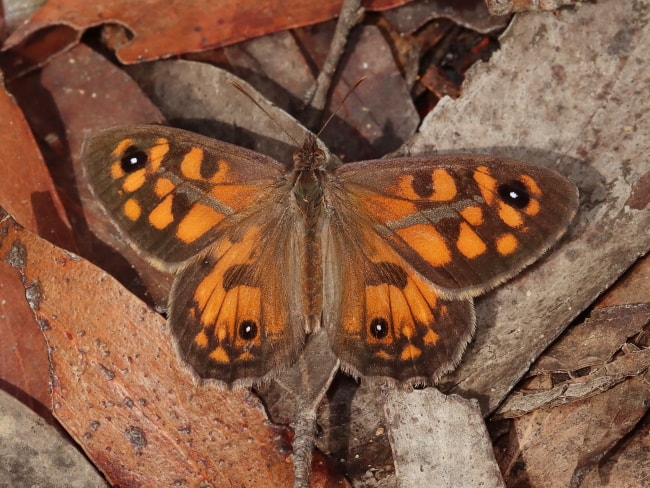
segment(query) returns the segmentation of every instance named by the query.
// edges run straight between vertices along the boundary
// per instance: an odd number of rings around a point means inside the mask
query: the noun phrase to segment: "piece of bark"
[[[495,462],[491,443],[477,402],[454,395],[448,396],[433,388],[411,392],[393,391],[386,393],[385,413],[395,461],[398,488],[434,486],[445,487],[504,487],[498,467]]]
[[[71,488],[99,488],[108,486],[105,480],[73,445],[53,427],[45,423],[42,417],[36,415],[11,396],[0,390],[0,460],[0,485],[8,487],[34,487],[53,488],[65,486]]]
[[[506,15],[512,13],[524,11],[545,10],[553,10],[573,4],[579,4],[581,0],[485,0],[490,14],[495,15]]]

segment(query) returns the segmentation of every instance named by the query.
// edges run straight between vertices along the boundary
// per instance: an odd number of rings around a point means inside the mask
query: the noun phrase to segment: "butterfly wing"
[[[369,161],[342,166],[337,172],[352,206],[370,217],[373,228],[408,262],[437,287],[441,294],[448,298],[470,297],[481,294],[513,276],[537,259],[564,233],[578,208],[578,195],[575,185],[553,170],[506,159],[483,156],[443,156],[434,158],[408,158],[386,161]]]
[[[235,146],[177,129],[159,126],[124,126],[105,130],[91,137],[84,146],[83,153],[87,174],[97,197],[133,246],[159,268],[177,272],[169,300],[168,321],[181,356],[201,378],[212,378],[229,385],[249,385],[260,382],[294,359],[302,347],[305,333],[305,303],[300,286],[304,264],[304,230],[291,200],[284,167],[269,157]]]
[[[323,235],[324,263],[324,320],[333,350],[341,360],[344,368],[358,375],[380,376],[413,384],[435,381],[457,363],[475,328],[472,297],[481,294],[517,273],[541,255],[565,231],[577,208],[577,192],[575,186],[553,171],[507,160],[484,157],[441,157],[353,163],[338,168],[328,190],[329,219]]]
[[[333,212],[323,241],[324,263],[323,322],[327,330],[331,348],[340,360],[342,369],[356,376],[373,376],[411,384],[424,384],[437,379],[456,365],[473,334],[475,322],[472,300],[443,300],[434,286],[405,261],[373,228],[370,221],[344,206],[339,211]]]
[[[169,319],[181,357],[203,378],[211,378],[230,385],[246,386],[262,383],[294,360],[303,345],[307,320],[302,288],[295,285],[301,282],[304,269],[304,231],[300,219],[296,218],[288,193],[277,194],[279,205],[270,205],[265,210],[246,219],[238,225],[225,231],[215,244],[189,263],[177,276],[171,293]]]
[[[95,194],[134,247],[143,253],[156,267],[170,271],[176,269],[181,263],[203,250],[230,225],[247,217],[247,210],[266,200],[269,192],[285,172],[284,167],[273,159],[249,150],[178,129],[161,126],[123,126],[104,130],[90,137],[85,143],[82,156],[88,177]]]

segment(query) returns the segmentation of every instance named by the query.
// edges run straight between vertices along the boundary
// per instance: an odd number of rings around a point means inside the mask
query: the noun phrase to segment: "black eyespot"
[[[134,146],[127,148],[123,156],[120,161],[122,170],[128,174],[136,171],[142,168],[147,164],[148,158],[147,153],[141,150]]]
[[[370,333],[377,339],[381,339],[385,338],[388,334],[388,323],[385,318],[379,317],[375,317],[370,323]]]
[[[239,335],[242,339],[250,341],[254,339],[257,335],[257,325],[255,321],[251,320],[244,320],[240,323],[239,330]]]
[[[526,208],[530,201],[530,195],[528,190],[524,184],[516,179],[512,181],[499,185],[498,189],[498,193],[501,199],[507,204],[513,207],[520,209]]]

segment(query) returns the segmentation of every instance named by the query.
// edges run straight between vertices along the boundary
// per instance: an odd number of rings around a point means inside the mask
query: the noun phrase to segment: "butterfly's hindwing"
[[[456,365],[474,331],[474,312],[471,300],[443,300],[433,285],[410,266],[388,243],[375,233],[368,220],[352,213],[342,206],[333,211],[324,253],[325,276],[323,321],[328,332],[331,346],[345,370],[357,376],[372,376],[414,384],[424,384],[437,379]],[[350,225],[351,218],[356,225]]]
[[[298,224],[299,220],[285,215],[290,212],[279,206],[250,218],[242,223],[243,232],[234,234],[230,228],[208,250],[192,261],[177,276],[171,293],[169,319],[181,357],[190,364],[200,377],[216,379],[227,384],[238,384],[244,386],[263,381],[291,363],[302,348],[306,331],[305,298],[301,288],[294,285],[303,281],[304,266],[303,257],[304,242]]]

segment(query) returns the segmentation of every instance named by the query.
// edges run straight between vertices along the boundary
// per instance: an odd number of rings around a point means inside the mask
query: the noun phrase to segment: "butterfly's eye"
[[[385,318],[379,317],[375,317],[370,323],[370,334],[377,339],[381,339],[385,338],[388,334],[388,324]]]
[[[147,153],[133,146],[126,150],[120,161],[122,170],[127,174],[131,173],[138,170],[142,168],[147,164],[148,158]]]
[[[497,190],[500,197],[506,204],[519,209],[523,209],[527,207],[530,201],[530,194],[523,182],[516,180],[515,180],[499,185],[498,190]]]
[[[244,340],[250,341],[254,339],[257,335],[257,325],[255,321],[251,320],[244,320],[240,323],[239,330],[239,336]]]

